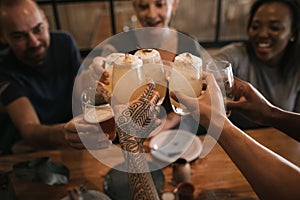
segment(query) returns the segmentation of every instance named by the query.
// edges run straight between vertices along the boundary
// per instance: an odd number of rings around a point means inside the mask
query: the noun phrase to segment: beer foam
[[[153,49],[141,49],[137,51],[136,51],[134,55],[141,59],[145,65],[146,62],[147,63],[156,63],[161,61],[160,53],[157,50]]]
[[[123,54],[125,55],[121,55],[114,61],[115,65],[113,66],[128,66],[132,68],[137,68],[141,66],[142,64],[142,60],[140,59],[136,56],[129,54]]]
[[[104,105],[106,106],[95,106],[94,108],[90,109],[86,112],[84,116],[84,120],[85,120],[90,123],[99,123],[107,120],[115,116],[110,106]]]
[[[179,54],[179,55],[175,57],[174,63],[177,65],[179,65],[177,64],[185,66],[188,65],[196,65],[198,67],[202,67],[202,59],[199,57],[193,55],[193,54],[186,52],[185,53]]]
[[[123,53],[113,53],[109,54],[106,58],[106,68],[110,65],[121,56],[125,56],[125,54]]]

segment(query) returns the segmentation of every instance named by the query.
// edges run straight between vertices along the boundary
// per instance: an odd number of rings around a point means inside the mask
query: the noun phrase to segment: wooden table
[[[70,172],[70,182],[66,185],[50,186],[40,183],[33,183],[25,181],[21,181],[12,176],[11,178],[17,197],[21,200],[33,200],[37,199],[48,200],[53,200],[60,199],[66,195],[68,190],[76,186],[83,184],[87,189],[91,189],[103,191],[103,185],[104,177],[110,168],[102,164],[85,150],[55,150],[53,151],[44,151],[22,155],[4,156],[0,158],[0,171],[11,171],[14,163],[40,157],[47,156],[51,157],[54,162],[61,162],[69,168]],[[207,197],[201,199],[219,199],[213,197],[225,196],[229,199],[258,199],[256,195],[249,184],[227,155],[219,145],[216,145],[210,153],[205,158],[196,160],[191,163],[192,171],[190,182],[195,186],[195,199],[200,199],[199,197]],[[279,131],[271,128],[259,129],[246,131],[249,135],[261,143],[299,166],[300,166],[300,144]],[[169,166],[163,169],[166,181],[164,191],[172,191],[176,188],[170,182],[173,169]]]

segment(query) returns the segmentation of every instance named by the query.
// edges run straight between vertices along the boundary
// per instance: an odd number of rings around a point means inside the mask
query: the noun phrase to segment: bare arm
[[[78,135],[77,130],[75,126],[75,122],[73,119],[66,123],[57,124],[53,125],[45,125],[41,124],[32,104],[30,102],[27,97],[21,97],[9,104],[6,108],[12,120],[22,135],[25,140],[34,147],[38,149],[56,148],[60,146],[70,146],[76,148],[84,148]],[[94,131],[98,128],[91,125],[82,125],[81,129],[92,130]]]
[[[265,99],[261,93],[255,89],[252,85],[237,78],[235,78],[235,94],[238,101],[228,101],[227,106],[231,109],[236,110],[243,114],[246,117],[252,121],[257,123],[263,125],[271,126],[280,130],[284,132],[298,141],[300,141],[300,114],[286,111],[279,108],[273,105]]]
[[[224,119],[225,121],[220,138],[219,138],[218,142],[247,179],[257,194],[262,199],[295,199],[300,196],[299,184],[300,180],[300,168],[290,162],[257,142],[241,130],[236,127],[230,122],[226,116],[224,108],[222,95],[212,75],[210,74],[206,74],[206,80],[208,84],[208,88],[204,94],[200,96],[197,100],[187,97],[180,97],[188,108],[193,112],[196,102],[200,108],[200,123],[206,127],[211,126],[218,126],[220,121],[210,121],[213,106],[218,106],[213,110],[219,110],[217,114],[219,119]],[[212,102],[210,95],[220,103],[212,106]],[[191,112],[196,116],[198,114]]]
[[[277,107],[273,107],[273,108],[267,121],[271,126],[280,130],[284,132],[291,137],[300,142],[300,115],[299,113],[289,112],[281,109]]]
[[[254,140],[245,133],[233,125],[227,120],[226,121],[223,130],[218,142],[230,157],[243,174],[247,179],[257,194],[262,199],[295,199],[300,196],[299,186],[300,178],[300,168],[290,162],[277,154],[268,149]]]

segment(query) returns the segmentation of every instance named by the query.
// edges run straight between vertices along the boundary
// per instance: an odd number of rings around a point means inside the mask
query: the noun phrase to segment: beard
[[[46,45],[44,44],[42,44],[37,47],[33,47],[29,48],[25,51],[24,58],[23,60],[25,64],[35,67],[36,66],[38,66],[44,63],[47,55],[47,49],[48,49]]]

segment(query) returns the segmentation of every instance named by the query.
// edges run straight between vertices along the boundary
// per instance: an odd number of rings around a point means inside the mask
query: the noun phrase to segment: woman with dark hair
[[[285,110],[289,111],[300,112],[300,59],[299,55],[300,49],[300,8],[298,0],[258,0],[251,6],[247,29],[248,39],[245,43],[234,43],[224,47],[214,55],[214,58],[227,60],[231,62],[233,67],[234,75],[244,80],[249,82],[256,88],[273,104]],[[241,128],[245,129],[258,127],[258,125],[251,123],[235,112],[233,112],[231,118],[232,121]]]
[[[267,3],[271,4],[276,2],[284,4],[290,9],[290,14],[291,14],[290,18],[291,22],[290,31],[290,36],[289,41],[286,45],[282,52],[282,58],[279,62],[278,65],[279,64],[284,75],[288,74],[288,71],[299,68],[298,66],[300,62],[299,52],[300,48],[300,25],[299,21],[300,17],[299,2],[298,0],[260,0],[255,2],[251,8],[248,23],[247,30],[255,29],[256,28],[254,23],[253,22],[254,17],[258,9],[262,6]],[[254,53],[254,48],[249,47],[249,51],[253,51],[251,52]],[[275,28],[277,27],[272,27]],[[286,66],[291,66],[289,67]]]

